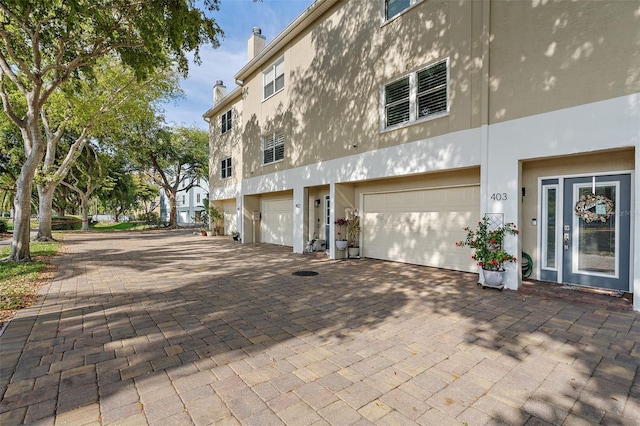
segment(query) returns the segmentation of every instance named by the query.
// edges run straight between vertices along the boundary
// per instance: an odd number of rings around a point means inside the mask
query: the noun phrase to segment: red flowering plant
[[[338,218],[335,222],[335,223],[339,228],[340,229],[337,233],[337,240],[345,240],[347,239],[342,237],[342,232],[344,228],[348,226],[349,222],[349,220],[345,218]]]
[[[476,260],[478,265],[485,270],[498,271],[504,271],[504,262],[517,262],[517,258],[503,249],[504,236],[509,235],[515,235],[520,234],[514,223],[507,223],[490,230],[490,222],[489,218],[485,216],[478,223],[476,229],[464,228],[467,233],[466,240],[456,242],[456,246],[461,247],[469,247],[475,250],[472,259]]]

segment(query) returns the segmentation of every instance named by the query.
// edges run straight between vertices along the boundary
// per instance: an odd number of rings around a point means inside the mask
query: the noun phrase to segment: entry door
[[[630,291],[629,276],[630,248],[630,174],[589,177],[569,178],[564,180],[564,216],[562,233],[563,261],[563,282],[624,291]],[[576,212],[577,207],[581,212]]]

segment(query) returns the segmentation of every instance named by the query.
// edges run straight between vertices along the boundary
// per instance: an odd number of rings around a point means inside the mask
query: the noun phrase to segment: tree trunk
[[[30,252],[30,219],[31,207],[32,179],[24,178],[25,170],[24,166],[16,185],[16,195],[14,199],[14,227],[11,245],[11,251],[7,260],[17,262],[26,262],[31,261]],[[35,173],[35,167],[33,169]]]
[[[22,262],[31,261],[30,250],[30,225],[31,201],[33,181],[37,167],[41,160],[44,150],[44,146],[41,141],[35,140],[37,137],[31,138],[32,146],[23,165],[19,176],[16,182],[16,194],[14,200],[14,229],[11,244],[11,250],[7,261]],[[27,131],[23,131],[23,138],[29,138]],[[38,134],[37,130],[31,134]]]
[[[169,218],[169,228],[173,229],[177,228],[177,213],[176,200],[176,196],[174,193],[170,193],[169,196],[170,211]]]
[[[52,236],[52,223],[51,221],[53,197],[56,185],[50,183],[37,185],[39,200],[39,227],[37,237],[37,241],[55,241]]]
[[[89,230],[88,221],[88,197],[83,193],[78,193],[81,201],[82,221],[82,226],[81,230],[83,231],[87,231]]]

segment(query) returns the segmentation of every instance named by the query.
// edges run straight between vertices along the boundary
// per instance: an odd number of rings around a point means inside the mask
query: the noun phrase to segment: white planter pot
[[[341,251],[345,250],[348,244],[348,241],[346,240],[336,240],[335,245],[336,243],[336,248]]]
[[[348,250],[348,257],[351,258],[358,258],[360,250],[359,247],[349,247]]]
[[[482,269],[482,273],[484,278],[484,286],[496,287],[501,288],[503,285],[505,271],[493,271]]]

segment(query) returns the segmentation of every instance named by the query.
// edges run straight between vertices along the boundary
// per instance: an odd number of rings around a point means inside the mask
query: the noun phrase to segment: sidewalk
[[[240,424],[339,425],[354,424],[445,425],[524,424],[638,424],[640,420],[640,316],[634,312],[513,291],[483,290],[476,286],[477,275],[368,259],[333,261],[317,256],[292,254],[289,248],[266,245],[243,245],[225,237],[203,237],[181,230],[137,233],[71,234],[65,238],[65,255],[55,258],[58,273],[37,305],[20,312],[0,337],[0,424],[81,425],[86,424],[177,425]],[[298,271],[318,272],[312,276],[293,276]]]

